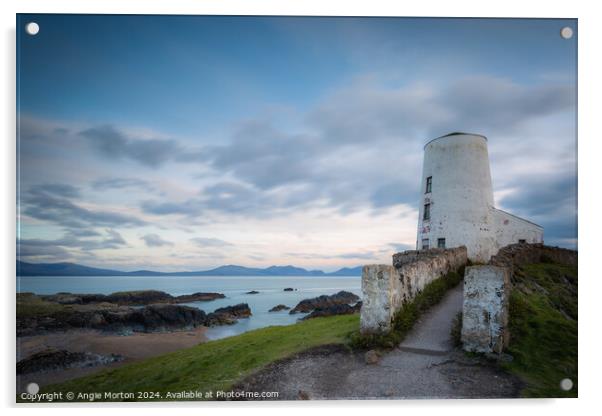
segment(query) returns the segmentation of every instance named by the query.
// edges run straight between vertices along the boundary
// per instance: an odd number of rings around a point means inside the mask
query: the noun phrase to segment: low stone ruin
[[[510,280],[510,273],[509,268],[489,265],[483,266],[474,266],[466,268],[464,279],[463,307],[462,316],[462,330],[461,337],[464,350],[478,352],[492,352],[501,353],[504,347],[508,345],[509,338],[508,329],[508,305],[511,287]]]
[[[450,272],[455,271],[467,263],[467,251],[465,246],[449,249],[411,250],[393,255],[393,265],[367,265],[363,267],[362,276],[362,282],[363,302],[360,317],[360,329],[362,333],[385,333],[390,331],[393,318],[405,303],[412,300],[429,283],[444,276]]]

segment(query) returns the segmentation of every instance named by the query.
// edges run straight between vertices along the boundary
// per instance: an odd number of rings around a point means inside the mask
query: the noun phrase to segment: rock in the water
[[[118,292],[107,295],[105,299],[100,298],[100,301],[124,305],[146,305],[156,303],[171,302],[172,296],[165,292],[153,290],[141,290],[139,291],[130,291]],[[87,301],[83,303],[90,303],[91,298],[94,299],[94,298],[99,299],[98,295],[88,295],[90,298],[83,298]]]
[[[237,318],[246,318],[252,315],[251,311],[247,303],[242,303],[232,306],[225,307],[223,308],[219,308],[214,311],[214,313],[225,313],[230,314]]]
[[[288,313],[293,314],[301,312],[304,313],[310,312],[318,308],[324,309],[336,305],[348,304],[353,304],[359,301],[359,297],[350,292],[345,291],[341,291],[330,296],[324,295],[314,298],[302,300]]]
[[[197,292],[192,294],[186,295],[182,295],[175,297],[176,303],[184,303],[202,301],[211,301],[217,299],[225,298],[225,295],[221,293],[216,293],[210,292],[206,293],[202,292]]]
[[[279,304],[270,309],[269,312],[276,312],[284,310],[288,310],[291,308],[283,304]]]
[[[259,292],[254,290],[252,291],[246,292],[246,294],[258,294]]]
[[[35,316],[17,316],[17,336],[32,335],[48,331],[65,330],[76,328],[91,328],[122,333],[131,331],[144,332],[166,331],[192,328],[206,324],[207,315],[200,309],[181,305],[167,304],[158,304],[148,305],[140,308],[136,308],[105,303],[89,305],[75,305],[62,308],[58,310]]]
[[[33,373],[43,371],[50,371],[58,369],[63,369],[75,367],[88,367],[120,361],[123,357],[113,354],[106,356],[84,352],[72,352],[65,350],[47,349],[34,354],[18,362],[16,366],[16,370],[17,374],[22,374]]]
[[[157,303],[183,303],[199,301],[208,301],[220,298],[225,298],[225,295],[218,293],[205,293],[199,292],[191,294],[174,297],[166,292],[153,290],[141,290],[139,291],[130,291],[116,292],[108,295],[98,294],[75,294],[63,292],[52,295],[41,295],[40,298],[46,301],[67,305],[74,304],[107,303],[111,303],[119,305],[147,305]]]
[[[130,309],[125,312],[109,312],[103,315],[106,323],[106,329],[117,330],[121,330],[125,328],[130,328],[135,331],[145,332],[166,331],[177,329],[184,329],[197,327],[205,324],[207,317],[204,311],[196,308],[186,306],[169,304],[156,304],[137,309]]]
[[[202,309],[176,304],[185,301],[197,301],[225,297],[218,293],[197,293],[175,297],[159,291],[139,291],[135,292],[122,292],[118,295],[76,295],[64,293],[45,296],[38,296],[32,293],[17,294],[17,336],[35,335],[51,331],[65,331],[76,328],[90,328],[121,333],[167,331],[189,329],[204,325],[209,326],[235,323],[238,319],[250,316],[251,312],[247,304],[243,304],[217,309],[214,313],[207,315]],[[131,302],[135,303],[149,301],[152,299],[160,299],[160,302],[138,307],[127,305]],[[125,302],[125,305],[105,301],[109,298],[114,301]],[[39,307],[40,303],[44,305],[44,309]]]
[[[207,315],[206,324],[208,326],[223,325],[227,325],[236,323],[237,319],[242,318],[246,318],[252,315],[251,311],[247,303],[242,303],[235,305],[216,309],[214,312]]]
[[[380,357],[376,350],[369,350],[369,351],[365,353],[365,363],[371,365],[379,363]]]
[[[310,314],[302,318],[302,320],[305,320],[320,317],[326,317],[330,316],[339,315],[353,314],[359,312],[361,308],[361,301],[355,304],[357,305],[352,306],[345,304],[341,304],[333,305],[323,308],[317,308],[313,310]]]
[[[286,288],[282,291],[293,291],[297,289],[292,288],[288,287],[290,288]]]

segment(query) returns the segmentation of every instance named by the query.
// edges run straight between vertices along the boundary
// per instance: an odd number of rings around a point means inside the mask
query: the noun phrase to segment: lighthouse
[[[513,243],[543,243],[543,227],[494,207],[493,191],[488,152],[488,141],[484,135],[454,132],[431,140],[424,147],[424,155],[421,186],[417,239],[417,249],[444,248],[466,246],[469,259],[476,262],[487,262],[500,248]]]

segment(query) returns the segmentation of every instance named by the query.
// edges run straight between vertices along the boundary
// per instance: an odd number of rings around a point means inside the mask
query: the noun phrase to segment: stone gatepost
[[[360,330],[362,334],[373,333],[387,333],[391,328],[391,323],[395,309],[392,304],[392,300],[393,288],[396,280],[399,280],[399,275],[393,266],[378,264],[364,266],[362,272],[362,286],[363,300],[360,319]]]
[[[464,284],[462,328],[462,336],[463,349],[467,351],[501,353],[509,341],[508,324],[508,307],[511,284],[509,270],[504,267],[486,265],[484,266],[474,266],[466,268]]]

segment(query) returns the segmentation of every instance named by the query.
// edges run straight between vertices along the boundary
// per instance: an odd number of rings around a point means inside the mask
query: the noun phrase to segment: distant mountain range
[[[273,266],[266,268],[252,268],[234,265],[227,265],[204,271],[178,272],[162,272],[143,270],[128,272],[107,269],[95,268],[67,262],[59,263],[30,263],[17,260],[16,264],[17,276],[361,276],[362,270],[362,266],[351,268],[343,268],[334,272],[326,273],[320,270],[308,270],[293,266]]]

